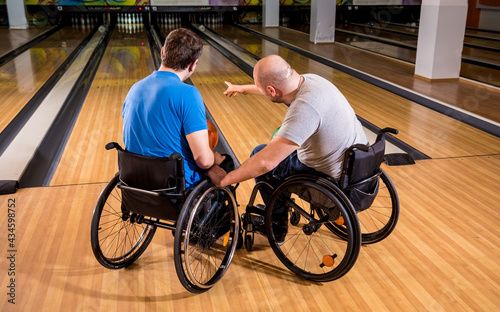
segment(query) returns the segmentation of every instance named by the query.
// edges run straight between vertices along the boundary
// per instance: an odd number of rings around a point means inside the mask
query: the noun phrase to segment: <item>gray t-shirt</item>
[[[342,163],[345,150],[356,143],[369,144],[362,127],[349,103],[340,91],[329,81],[315,74],[305,74],[303,83],[289,107],[282,125],[277,135],[285,138],[299,145],[297,152],[299,160],[306,165],[316,170],[329,175],[336,179],[340,177]]]

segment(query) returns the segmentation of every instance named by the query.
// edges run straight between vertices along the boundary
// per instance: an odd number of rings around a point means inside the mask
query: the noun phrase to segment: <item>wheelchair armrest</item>
[[[355,148],[361,150],[365,152],[368,152],[370,146],[362,144],[356,144],[354,145],[349,149],[352,150]]]
[[[118,143],[114,142],[109,142],[111,143],[106,144],[105,149],[106,147],[106,150],[116,149],[122,151],[123,151],[123,149]]]
[[[380,130],[381,133],[389,133],[397,135],[399,131],[398,130],[394,128],[387,127],[385,128]]]
[[[181,154],[176,152],[177,153],[172,153],[169,157],[170,160],[177,160],[182,158],[182,155]]]

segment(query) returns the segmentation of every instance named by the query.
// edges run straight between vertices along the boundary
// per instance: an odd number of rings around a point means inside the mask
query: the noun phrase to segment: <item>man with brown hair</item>
[[[201,39],[190,30],[179,28],[169,33],[161,50],[162,62],[160,68],[144,79],[134,84],[127,95],[123,106],[122,115],[124,120],[123,131],[123,138],[126,149],[130,152],[146,156],[161,157],[167,157],[171,154],[177,152],[183,156],[186,182],[186,187],[191,186],[202,178],[202,170],[206,170],[215,165],[219,165],[225,159],[220,154],[211,150],[209,146],[208,134],[204,103],[200,93],[196,88],[183,82],[193,74],[202,52],[203,46]]]

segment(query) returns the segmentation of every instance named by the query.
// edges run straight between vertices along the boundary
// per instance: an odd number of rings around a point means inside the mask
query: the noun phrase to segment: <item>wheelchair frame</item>
[[[265,235],[278,258],[288,268],[302,278],[322,282],[340,278],[352,268],[358,256],[361,244],[371,244],[385,239],[395,228],[399,215],[399,201],[395,187],[385,172],[380,168],[373,174],[361,180],[351,184],[346,183],[350,158],[358,150],[368,152],[371,146],[358,144],[347,149],[340,181],[345,184],[343,188],[328,176],[319,174],[299,174],[286,178],[273,188],[268,182],[260,182],[255,185],[245,212],[241,218],[243,222],[242,230],[246,249],[251,252],[255,232]],[[357,212],[345,193],[373,181],[377,181],[377,193],[371,206]],[[273,212],[286,205],[287,214],[287,228],[286,239],[277,238],[280,234],[279,221],[273,220]],[[265,206],[254,204],[257,192],[264,187],[272,190],[272,194]],[[386,133],[398,134],[396,129],[386,128],[380,131],[373,146],[383,140],[384,146]],[[322,201],[325,207],[320,207],[316,204]],[[308,197],[302,194],[309,192]],[[322,232],[322,228],[328,230]]]
[[[178,155],[171,159],[182,164],[175,174],[178,178],[175,186],[158,190],[150,190],[133,187],[120,180],[120,172],[118,172],[102,191],[94,208],[91,225],[91,243],[94,255],[99,263],[108,269],[120,269],[129,266],[142,255],[152,240],[157,228],[172,230],[174,235],[174,261],[177,274],[182,285],[191,293],[201,293],[211,288],[228,270],[238,243],[239,233],[239,216],[233,187],[216,187],[206,179],[201,181],[191,189],[186,190],[178,185],[179,180],[184,183],[183,159]],[[177,206],[183,206],[176,214],[156,213],[152,210],[152,215],[145,215],[130,211],[123,207],[122,196],[126,191],[146,196],[146,198],[178,201]],[[162,221],[158,216],[170,216],[177,216],[177,220]],[[123,151],[116,142],[105,146],[108,150],[114,148]],[[165,207],[160,205],[159,209]]]

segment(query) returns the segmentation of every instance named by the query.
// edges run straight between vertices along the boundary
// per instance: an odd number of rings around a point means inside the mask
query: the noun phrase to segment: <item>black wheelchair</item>
[[[321,282],[331,281],[340,278],[350,270],[356,261],[362,244],[369,244],[381,241],[394,230],[399,216],[399,201],[395,187],[387,175],[380,167],[384,159],[386,133],[398,134],[396,129],[386,128],[379,131],[375,144],[370,146],[358,144],[346,150],[341,176],[338,181],[325,175],[317,174],[297,174],[277,183],[260,182],[255,185],[245,212],[241,217],[244,234],[244,243],[247,250],[251,252],[255,233],[266,235],[274,252],[282,263],[301,278]],[[257,192],[266,188],[272,194],[265,205],[254,205]]]
[[[211,288],[227,271],[238,243],[240,220],[233,187],[216,187],[208,180],[203,180],[189,189],[185,188],[184,168],[183,159],[180,154],[176,153],[167,158],[148,157],[131,153],[122,149],[117,143],[108,143],[106,149],[117,148],[119,171],[101,192],[94,210],[91,225],[91,243],[94,255],[99,263],[108,269],[118,269],[127,267],[140,257],[150,243],[158,227],[172,230],[174,235],[174,259],[176,272],[181,283],[189,292],[200,293]]]

